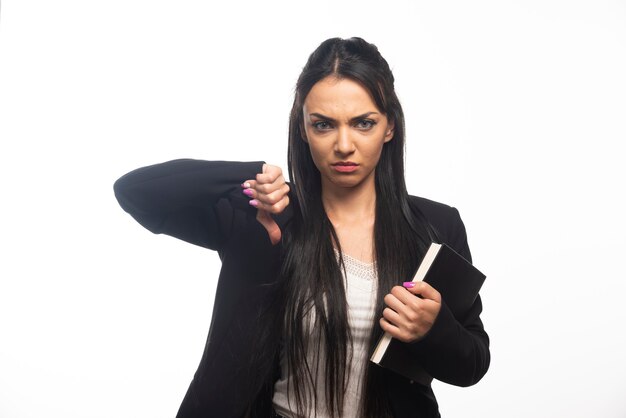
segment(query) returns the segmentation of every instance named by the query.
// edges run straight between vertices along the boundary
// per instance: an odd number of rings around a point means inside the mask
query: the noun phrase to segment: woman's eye
[[[357,122],[356,127],[360,129],[371,129],[375,124],[375,122],[371,120],[361,120]]]
[[[324,121],[313,122],[313,127],[318,130],[326,130],[330,128],[331,126],[328,122]]]

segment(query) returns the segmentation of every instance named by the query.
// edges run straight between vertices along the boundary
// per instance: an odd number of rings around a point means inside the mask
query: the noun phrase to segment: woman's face
[[[393,138],[393,126],[375,105],[367,90],[355,81],[329,76],[316,83],[306,97],[303,108],[305,134],[313,160],[321,174],[323,189],[334,188],[351,188],[359,186],[373,186],[375,169],[380,157],[384,143]]]

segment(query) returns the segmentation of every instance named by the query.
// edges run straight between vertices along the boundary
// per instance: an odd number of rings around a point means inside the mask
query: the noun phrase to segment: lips
[[[336,171],[344,173],[351,172],[355,171],[358,168],[358,164],[350,161],[341,161],[343,162],[339,162],[331,164],[331,165]]]

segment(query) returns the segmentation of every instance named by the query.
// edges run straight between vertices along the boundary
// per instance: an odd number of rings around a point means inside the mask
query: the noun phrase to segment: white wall
[[[488,276],[483,292],[485,325],[492,339],[492,367],[481,383],[468,389],[435,384],[444,417],[626,417],[626,361],[624,244],[625,224],[623,145],[626,139],[626,3],[622,1],[369,1],[288,3],[230,2],[215,6],[206,1],[76,0],[2,2],[0,21],[0,252],[0,418],[51,417],[173,417],[199,361],[207,333],[219,264],[215,254],[167,237],[150,235],[118,207],[111,188],[115,179],[133,168],[179,157],[211,159],[262,160],[285,166],[287,118],[295,81],[310,52],[326,37],[358,35],[377,45],[394,70],[408,123],[407,176],[411,192],[457,206],[465,221],[475,262]]]

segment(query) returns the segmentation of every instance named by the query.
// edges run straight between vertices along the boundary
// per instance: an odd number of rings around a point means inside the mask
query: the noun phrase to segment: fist
[[[257,220],[267,231],[272,244],[277,244],[280,240],[282,235],[280,229],[270,214],[279,214],[289,205],[289,198],[288,194],[290,190],[283,176],[281,168],[274,165],[264,164],[262,173],[257,174],[255,179],[246,180],[242,185],[244,194],[251,198],[250,204],[258,209],[257,216]]]

